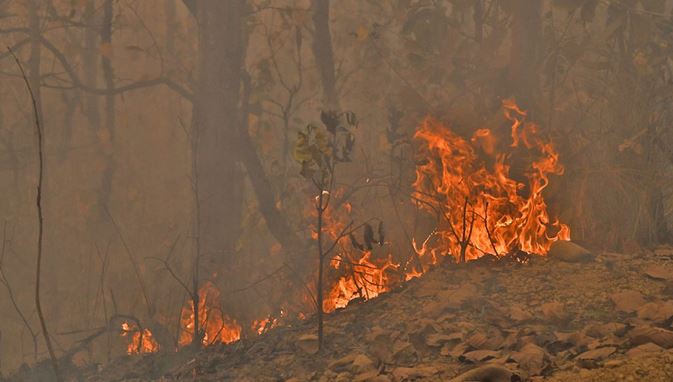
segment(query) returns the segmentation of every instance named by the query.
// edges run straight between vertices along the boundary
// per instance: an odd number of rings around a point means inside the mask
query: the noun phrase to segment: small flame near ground
[[[326,313],[345,307],[354,299],[368,300],[388,291],[401,279],[407,281],[421,275],[445,256],[459,257],[462,242],[469,241],[465,249],[466,260],[475,259],[488,254],[502,257],[517,251],[545,255],[556,240],[570,240],[570,228],[558,220],[550,218],[542,192],[548,187],[550,175],[562,175],[564,171],[558,153],[550,142],[541,137],[537,125],[527,121],[527,113],[509,99],[503,102],[504,117],[511,123],[509,136],[510,142],[499,141],[499,136],[490,129],[478,129],[469,140],[461,137],[440,121],[427,116],[419,125],[414,136],[418,144],[416,178],[413,184],[413,202],[438,218],[438,226],[420,243],[413,239],[414,256],[408,260],[403,271],[390,254],[379,256],[384,250],[382,237],[377,257],[371,249],[362,250],[341,239],[328,265],[336,275],[327,288],[323,308]],[[199,290],[199,319],[205,347],[216,343],[233,343],[241,338],[242,326],[223,312],[220,305],[220,292],[212,282],[206,282]],[[351,219],[352,205],[346,201],[326,210],[323,216],[325,237],[335,241]],[[132,335],[126,352],[130,354],[159,351],[159,346],[148,329],[139,330],[136,325],[123,322],[122,336]],[[188,301],[181,312],[179,346],[190,345],[194,335],[194,315],[192,302]],[[513,179],[510,174],[512,158],[528,158],[528,166],[524,173],[527,184]],[[279,324],[278,318],[268,317],[251,322],[251,331],[259,336]],[[336,190],[328,197],[339,201],[343,195],[343,190]],[[315,220],[316,208],[310,208],[305,215]],[[315,227],[311,227],[311,237],[316,241],[318,234]],[[309,314],[299,313],[298,317],[303,320]]]
[[[218,343],[230,343],[240,340],[242,327],[233,319],[226,315],[220,307],[220,290],[211,282],[205,282],[199,290],[199,303],[198,307],[199,319],[199,330],[203,332],[202,344],[206,346]],[[195,320],[193,305],[193,301],[191,299],[182,309],[180,324],[181,326],[181,334],[178,342],[179,346],[185,346],[191,344],[194,336]]]
[[[157,352],[159,349],[159,345],[153,337],[152,332],[146,328],[140,330],[137,324],[124,321],[121,325],[121,336],[131,338],[127,347],[127,354],[148,353]]]

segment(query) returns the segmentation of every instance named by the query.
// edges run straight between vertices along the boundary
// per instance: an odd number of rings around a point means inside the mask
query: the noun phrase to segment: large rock
[[[588,250],[570,241],[564,241],[560,240],[553,243],[548,254],[548,258],[556,260],[571,263],[583,263],[590,262],[594,259],[594,255]]]

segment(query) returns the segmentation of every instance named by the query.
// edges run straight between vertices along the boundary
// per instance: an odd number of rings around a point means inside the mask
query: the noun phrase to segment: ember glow
[[[153,337],[152,332],[146,328],[140,330],[136,324],[125,321],[121,325],[121,336],[132,338],[127,346],[127,354],[148,353],[158,352],[159,346]]]
[[[220,306],[220,293],[216,286],[210,282],[205,282],[199,290],[199,298],[198,311],[199,329],[203,334],[202,343],[206,346],[218,343],[231,343],[237,341],[241,338],[241,327],[236,321],[225,314]],[[181,331],[178,343],[181,347],[191,344],[194,336],[195,321],[193,305],[193,301],[191,300],[183,306],[180,321]]]
[[[478,129],[468,141],[437,120],[429,117],[423,120],[414,136],[418,144],[418,155],[413,199],[420,207],[438,218],[438,228],[415,250],[424,263],[436,263],[438,256],[451,255],[458,258],[463,250],[466,260],[478,258],[488,253],[500,257],[518,250],[534,254],[545,255],[554,241],[571,239],[569,227],[549,217],[543,191],[549,185],[549,175],[563,175],[564,169],[559,160],[559,156],[552,144],[540,137],[537,125],[526,120],[527,114],[511,101],[504,101],[503,105],[505,118],[511,123],[510,142],[498,141],[497,137],[504,136],[487,129]],[[511,162],[518,156],[529,161],[523,174],[527,180],[526,184],[510,177]]]

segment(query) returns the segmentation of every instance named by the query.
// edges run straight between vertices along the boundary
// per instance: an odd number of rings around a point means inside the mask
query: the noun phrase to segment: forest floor
[[[444,264],[397,289],[368,302],[353,304],[328,316],[325,323],[326,344],[322,351],[316,355],[315,320],[307,320],[290,327],[276,328],[259,337],[203,350],[196,354],[189,352],[125,357],[83,377],[88,381],[318,381],[529,381],[673,381],[673,248],[662,247],[635,254],[602,253],[588,257],[532,257],[527,264],[477,261],[462,265]]]

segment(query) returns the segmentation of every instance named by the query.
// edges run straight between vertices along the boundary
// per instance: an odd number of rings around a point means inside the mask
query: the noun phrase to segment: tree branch
[[[42,331],[48,351],[50,356],[56,379],[58,382],[62,381],[59,371],[58,363],[47,328],[45,319],[42,310],[40,297],[41,277],[41,271],[43,252],[43,238],[44,234],[43,230],[44,222],[42,207],[42,194],[44,175],[44,150],[43,135],[37,103],[33,90],[22,66],[18,58],[8,46],[9,52],[13,57],[21,73],[32,102],[35,122],[35,128],[38,140],[38,179],[36,201],[38,224],[37,252],[35,282],[35,304]]]

